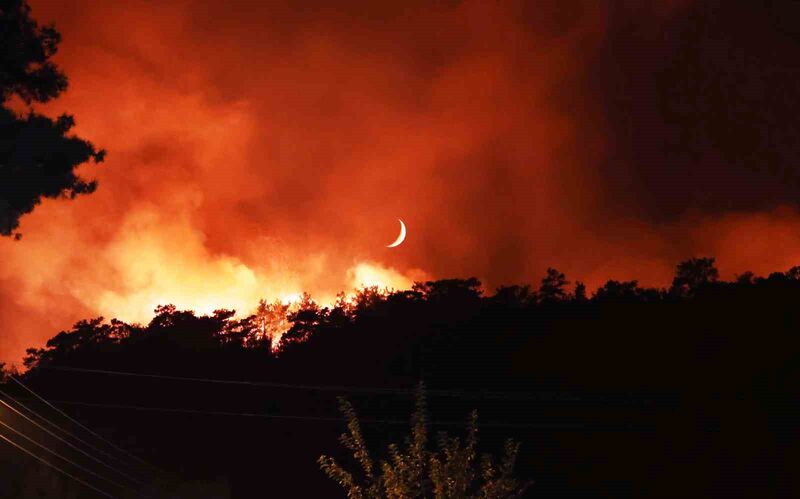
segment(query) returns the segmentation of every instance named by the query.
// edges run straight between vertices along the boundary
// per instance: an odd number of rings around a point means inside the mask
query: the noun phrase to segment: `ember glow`
[[[477,276],[489,291],[496,285],[537,281],[551,265],[595,288],[607,279],[638,279],[645,285],[667,285],[677,261],[696,254],[715,255],[724,278],[746,270],[766,272],[800,263],[800,218],[794,205],[771,202],[719,214],[689,207],[676,219],[656,220],[634,204],[650,195],[634,181],[620,193],[608,164],[636,164],[619,150],[626,137],[615,130],[602,89],[593,87],[595,68],[619,27],[619,16],[638,19],[657,32],[682,14],[692,2],[666,1],[620,14],[603,2],[482,2],[422,2],[393,7],[379,3],[337,2],[338,8],[270,2],[146,1],[115,2],[32,0],[35,18],[55,22],[64,39],[56,60],[70,77],[70,90],[43,110],[49,114],[68,112],[76,116],[76,133],[109,151],[105,164],[83,166],[82,175],[100,180],[97,193],[71,201],[47,201],[22,220],[23,240],[0,239],[0,359],[18,360],[24,351],[78,320],[99,315],[146,323],[159,303],[206,313],[222,307],[250,313],[262,298],[290,303],[307,291],[321,304],[333,303],[336,293],[363,286],[404,289],[423,279]],[[413,228],[413,239],[392,251],[384,246],[396,235],[397,213]],[[783,244],[763,245],[765,238],[778,238]]]

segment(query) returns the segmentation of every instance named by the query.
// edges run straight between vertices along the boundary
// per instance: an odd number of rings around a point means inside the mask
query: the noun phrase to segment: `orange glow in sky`
[[[98,192],[72,201],[48,200],[21,221],[22,241],[0,238],[0,358],[18,362],[26,347],[38,345],[77,320],[95,316],[147,322],[159,303],[206,313],[222,307],[252,313],[261,298],[288,301],[307,291],[321,303],[332,303],[337,293],[363,286],[404,289],[423,279],[477,276],[489,291],[499,285],[538,281],[550,265],[594,288],[608,279],[638,279],[645,285],[668,285],[676,262],[694,255],[716,255],[724,278],[745,270],[761,272],[790,268],[800,254],[800,217],[790,208],[712,218],[689,213],[676,225],[659,226],[605,211],[614,203],[595,187],[597,172],[570,153],[581,148],[605,155],[603,119],[576,113],[559,99],[573,89],[592,51],[604,38],[608,13],[598,2],[585,2],[567,25],[555,18],[556,9],[545,10],[535,25],[521,25],[518,3],[481,2],[424,2],[409,12],[377,2],[362,9],[316,9],[314,14],[276,2],[243,2],[239,8],[212,1],[124,2],[34,0],[33,16],[42,23],[54,21],[64,37],[56,61],[70,77],[70,90],[43,109],[48,115],[66,111],[76,115],[76,132],[109,152],[104,164],[82,166],[81,174],[99,180]],[[409,239],[394,249],[385,246],[396,237],[398,217],[409,225]]]

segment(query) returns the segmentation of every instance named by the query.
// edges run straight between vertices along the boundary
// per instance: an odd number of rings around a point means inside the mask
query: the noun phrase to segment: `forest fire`
[[[654,158],[631,158],[624,133],[603,107],[606,80],[593,81],[593,63],[623,31],[601,2],[578,2],[567,18],[555,2],[497,4],[484,2],[424,5],[410,18],[391,6],[369,8],[389,25],[374,25],[355,3],[337,12],[322,10],[311,24],[291,5],[255,6],[247,13],[216,4],[128,2],[123,22],[110,3],[32,1],[37,18],[55,21],[65,40],[55,59],[70,77],[69,91],[39,109],[48,114],[74,113],[77,132],[109,151],[105,163],[80,167],[82,176],[100,181],[97,193],[71,201],[46,200],[21,222],[24,241],[0,240],[0,321],[7,327],[0,343],[0,356],[18,360],[25,348],[83,317],[101,315],[146,322],[162,300],[203,313],[222,307],[251,311],[259,301],[307,291],[323,303],[360,285],[401,288],[423,278],[475,275],[491,290],[500,285],[539,279],[551,264],[593,288],[610,279],[636,278],[649,285],[667,285],[675,262],[692,254],[715,254],[724,276],[790,266],[800,253],[800,218],[787,197],[764,196],[737,206],[732,195],[720,194],[732,208],[722,213],[694,201],[678,208],[681,216],[660,219],[632,204],[637,199],[675,201],[688,190],[701,189],[697,201],[715,196],[715,189],[737,189],[755,199],[747,181],[709,184],[698,173],[695,186],[680,186],[687,177],[655,181],[623,171],[653,162]],[[659,2],[652,8],[630,6],[624,13],[666,33],[690,7],[690,2]],[[399,216],[414,228],[409,240],[390,252],[384,247],[396,233]],[[708,155],[690,164],[699,171],[718,168],[719,158]],[[766,249],[759,243],[765,230],[786,243]],[[643,183],[615,184],[619,174]]]
[[[800,2],[736,0],[533,0],[281,1],[216,0],[0,0],[0,498],[148,497],[242,499],[270,497],[448,498],[597,497],[791,497],[795,482],[797,408],[800,278],[800,89],[795,78],[800,57]]]

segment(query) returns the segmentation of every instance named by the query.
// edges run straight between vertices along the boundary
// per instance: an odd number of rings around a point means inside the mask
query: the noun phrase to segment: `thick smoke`
[[[22,220],[23,241],[0,240],[0,358],[12,360],[77,319],[98,315],[147,322],[155,305],[167,302],[206,313],[221,306],[249,312],[261,297],[280,300],[306,290],[323,301],[361,284],[403,287],[418,279],[478,276],[490,291],[496,285],[537,281],[551,265],[594,287],[609,278],[638,279],[647,285],[666,285],[678,260],[703,253],[717,256],[724,278],[745,270],[760,272],[788,268],[800,253],[799,219],[787,195],[772,204],[752,203],[726,211],[691,202],[673,203],[687,170],[668,176],[672,190],[659,190],[636,145],[643,138],[632,118],[658,119],[659,93],[640,93],[650,80],[637,80],[636,57],[616,61],[614,56],[630,52],[618,43],[649,39],[659,54],[670,55],[668,35],[680,32],[680,20],[696,14],[688,2],[658,2],[646,10],[634,2],[397,2],[292,2],[126,1],[32,1],[37,20],[55,21],[64,38],[58,60],[70,78],[70,91],[43,111],[75,113],[78,133],[109,151],[106,163],[81,172],[100,181],[97,193],[74,201],[48,201]],[[697,142],[711,151],[705,156],[678,155],[700,172],[708,159],[714,172],[720,168],[713,144]],[[409,225],[407,242],[392,251],[384,247],[396,237],[398,216]],[[654,125],[646,139],[668,151]],[[680,216],[654,217],[661,203]]]

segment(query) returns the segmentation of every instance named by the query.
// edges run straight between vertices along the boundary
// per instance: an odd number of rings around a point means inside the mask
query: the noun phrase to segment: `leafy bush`
[[[447,499],[505,499],[521,497],[530,484],[521,482],[511,476],[520,444],[509,439],[505,446],[505,456],[497,465],[489,454],[484,454],[478,463],[476,448],[478,430],[476,410],[472,412],[467,425],[467,434],[464,441],[457,437],[449,437],[444,431],[438,434],[438,450],[428,451],[428,421],[424,388],[421,383],[416,396],[416,409],[411,418],[411,435],[407,438],[403,447],[394,444],[388,445],[389,458],[380,461],[377,468],[368,451],[355,410],[347,400],[339,398],[341,410],[347,420],[348,431],[340,436],[340,440],[352,453],[361,468],[359,478],[342,468],[333,458],[323,455],[318,460],[321,469],[344,488],[349,499],[407,499],[424,498]]]

